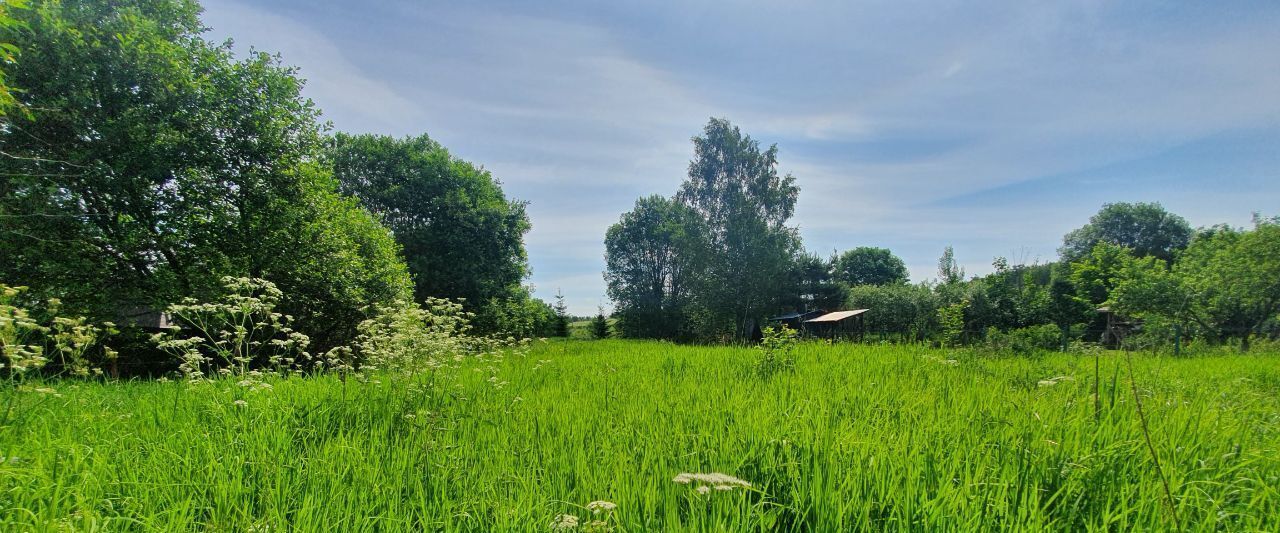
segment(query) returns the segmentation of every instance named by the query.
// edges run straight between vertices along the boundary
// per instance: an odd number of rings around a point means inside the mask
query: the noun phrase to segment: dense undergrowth
[[[1093,356],[985,357],[978,353],[895,346],[799,344],[792,354],[796,369],[760,377],[757,350],[630,341],[551,341],[521,352],[489,354],[417,374],[383,371],[360,375],[234,377],[197,382],[30,382],[2,390],[9,405],[0,436],[0,529],[9,530],[259,531],[310,530],[377,531],[415,530],[544,531],[557,527],[627,531],[1105,529],[1276,530],[1280,518],[1280,356],[1262,354],[1185,358],[1133,355],[1133,373],[1161,468],[1157,472],[1143,435],[1123,354],[1100,355],[1099,411],[1095,411]],[[1168,479],[1172,503],[1164,492],[1161,474]]]

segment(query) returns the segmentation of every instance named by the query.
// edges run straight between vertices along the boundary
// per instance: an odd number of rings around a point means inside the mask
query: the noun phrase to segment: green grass
[[[797,351],[797,372],[761,381],[750,372],[755,353],[743,348],[692,347],[633,341],[553,341],[500,361],[469,362],[452,377],[409,383],[384,375],[371,382],[342,384],[334,376],[270,381],[274,387],[252,393],[230,381],[194,386],[179,383],[49,384],[61,394],[2,391],[19,402],[0,437],[0,527],[5,530],[48,530],[389,531],[408,530],[545,531],[560,513],[588,514],[581,506],[598,499],[619,504],[609,523],[623,531],[892,530],[1171,530],[1175,519],[1185,530],[1280,530],[1280,355],[1255,355],[1176,359],[1134,355],[1133,364],[1153,443],[1175,499],[1171,511],[1143,437],[1121,355],[1102,355],[1101,417],[1094,421],[1093,358],[1058,354],[1035,358],[984,358],[923,348],[804,344]],[[722,472],[750,481],[754,488],[701,495],[671,479],[681,472]],[[1040,380],[1069,376],[1047,387]]]

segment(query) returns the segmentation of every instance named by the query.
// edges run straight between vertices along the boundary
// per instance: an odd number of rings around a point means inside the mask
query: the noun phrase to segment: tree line
[[[225,276],[267,279],[284,293],[279,306],[319,350],[349,342],[372,307],[435,297],[461,299],[480,331],[543,335],[554,323],[554,312],[522,285],[529,272],[522,238],[530,226],[524,203],[505,197],[498,180],[484,169],[455,157],[427,135],[406,138],[330,133],[314,103],[302,96],[303,80],[278,57],[256,50],[237,60],[228,44],[206,40],[198,3],[188,0],[46,0],[5,4],[0,13],[0,38],[5,54],[0,87],[0,283],[30,288],[22,294],[37,307],[56,301],[61,310],[98,321],[116,321],[136,309],[159,310],[187,298],[216,299]]]
[[[694,156],[686,179],[674,197],[652,196],[642,198],[606,232],[606,280],[619,332],[625,336],[690,341],[735,341],[747,338],[751,326],[766,323],[767,317],[784,312],[865,308],[865,329],[872,339],[959,345],[981,343],[1003,349],[1061,348],[1074,341],[1101,341],[1108,311],[1131,325],[1124,332],[1130,344],[1161,345],[1193,340],[1216,344],[1237,342],[1247,350],[1252,338],[1280,336],[1280,220],[1256,216],[1251,229],[1220,225],[1194,230],[1185,219],[1154,203],[1107,203],[1088,223],[1064,236],[1058,261],[1042,264],[1011,264],[1006,258],[995,258],[991,275],[966,278],[951,246],[942,251],[936,278],[911,284],[903,261],[884,248],[859,247],[824,258],[803,249],[797,229],[788,225],[799,191],[794,177],[777,175],[777,146],[765,148],[724,119],[712,119],[694,140]]]

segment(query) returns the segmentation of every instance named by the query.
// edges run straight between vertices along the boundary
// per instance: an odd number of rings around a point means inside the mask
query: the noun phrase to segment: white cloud
[[[947,207],[945,200],[1148,157],[1220,132],[1280,126],[1280,12],[1262,5],[1249,12],[1157,3],[893,2],[845,3],[809,2],[730,7],[717,3],[575,4],[570,0],[506,5],[384,2],[315,4],[284,0],[260,4],[215,0],[207,3],[206,23],[216,32],[282,55],[311,81],[306,90],[341,130],[403,134],[428,132],[460,156],[485,165],[514,197],[530,200],[534,229],[527,241],[539,295],[548,299],[560,282],[578,314],[592,312],[603,289],[603,231],[641,195],[675,192],[691,155],[690,140],[710,116],[726,116],[764,144],[779,143],[782,170],[796,175],[802,190],[796,217],[812,250],[867,244],[887,245],[905,257],[915,277],[931,276],[935,259],[949,242],[978,274],[995,254],[1050,260],[1063,231],[1082,224],[1097,206],[1089,195]],[[1199,224],[1237,219],[1239,192],[1211,185],[1207,175],[1190,194],[1153,187],[1115,191],[1116,199],[1161,199]],[[1263,206],[1280,202],[1275,185],[1250,190],[1242,199]]]

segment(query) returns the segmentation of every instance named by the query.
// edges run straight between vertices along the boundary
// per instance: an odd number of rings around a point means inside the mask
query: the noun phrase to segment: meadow
[[[1180,358],[1134,353],[1131,377],[1124,353],[1110,352],[1095,357],[1055,353],[1020,358],[907,346],[799,344],[795,370],[763,378],[752,371],[759,352],[751,348],[680,346],[660,342],[555,340],[535,343],[524,353],[465,360],[452,367],[412,376],[373,374],[370,378],[246,376],[205,382],[33,382],[3,390],[9,413],[0,429],[0,528],[9,531],[311,531],[546,531],[559,528],[589,531],[1082,530],[1277,530],[1280,526],[1280,355],[1260,354]],[[1149,446],[1135,400],[1140,400],[1150,439]]]

